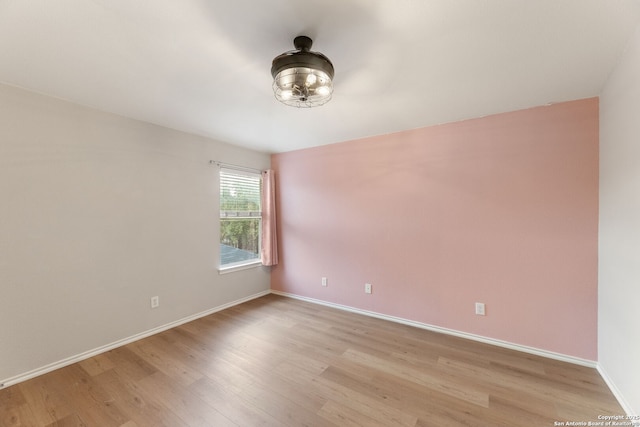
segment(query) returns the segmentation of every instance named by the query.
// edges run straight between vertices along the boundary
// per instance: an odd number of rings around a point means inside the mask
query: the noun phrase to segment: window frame
[[[219,234],[219,241],[218,268],[219,274],[223,274],[258,267],[262,265],[261,255],[262,241],[262,193],[263,189],[262,182],[262,176],[260,171],[253,171],[242,168],[236,168],[225,166],[221,166],[218,174],[219,180],[219,193],[220,213],[218,225]],[[222,264],[222,225],[222,220],[233,220],[236,219],[252,219],[258,221],[258,229],[257,234],[258,240],[257,245],[257,258],[230,263]],[[259,193],[259,211],[246,211],[250,213],[246,216],[238,215],[243,211],[231,210],[222,210],[223,184],[222,176],[224,174],[249,177],[258,179]],[[222,214],[226,212],[231,212],[235,214]]]

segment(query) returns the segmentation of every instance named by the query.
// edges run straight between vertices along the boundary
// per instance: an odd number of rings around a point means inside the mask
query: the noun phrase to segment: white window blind
[[[260,260],[261,208],[261,176],[256,173],[247,172],[221,168],[220,174],[220,268],[234,267],[254,263]]]
[[[261,216],[260,199],[260,189],[261,179],[260,175],[221,169],[220,175],[221,213],[221,217],[231,217],[244,218],[257,217]]]

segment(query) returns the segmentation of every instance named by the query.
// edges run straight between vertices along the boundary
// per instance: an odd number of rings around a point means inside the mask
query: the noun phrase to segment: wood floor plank
[[[350,349],[343,354],[344,357],[361,365],[380,370],[389,374],[414,382],[423,386],[459,399],[484,407],[488,407],[489,396],[485,393],[477,390],[469,386],[458,379],[451,375],[443,375],[436,371],[427,372],[410,367],[408,367],[357,351]]]
[[[366,415],[359,411],[354,409],[351,407],[332,400],[330,400],[323,406],[319,412],[320,416],[328,421],[333,425],[349,427],[360,427],[364,426],[371,427],[384,427],[389,425],[384,422]]]
[[[101,354],[94,357],[79,362],[79,364],[89,375],[94,376],[98,375],[111,369],[115,366],[107,354]]]
[[[5,426],[21,426],[36,425],[33,414],[20,388],[18,387],[12,387],[5,393],[0,393],[0,425]]]
[[[54,376],[50,373],[30,380],[12,387],[20,388],[33,416],[34,423],[39,426],[49,425],[74,413],[72,406],[66,401],[66,390],[58,384]],[[5,390],[0,390],[0,394],[4,394],[13,388]]]
[[[154,366],[131,350],[131,346],[124,346],[112,350],[106,353],[105,354],[113,364],[115,369],[120,375],[133,381],[137,381],[153,374],[159,370]]]
[[[170,377],[161,372],[158,372],[139,381],[140,388],[145,394],[151,396],[165,408],[176,415],[182,420],[184,425],[191,426],[204,426],[237,427],[237,425],[186,388],[176,382]]]
[[[56,383],[60,390],[64,390],[65,398],[69,405],[82,422],[88,425],[98,425],[106,427],[112,426],[117,427],[128,421],[128,419],[120,409],[112,395],[106,390],[98,385],[92,377],[85,372],[79,364],[74,364],[62,369],[52,372],[51,375]]]
[[[159,427],[187,426],[175,413],[165,407],[160,400],[155,394],[149,394],[139,385],[138,381],[128,377],[127,370],[120,371],[117,365],[115,368],[93,378],[99,386],[112,395],[116,402],[118,402],[120,410],[130,419],[129,423],[134,423],[140,426],[151,425]]]
[[[205,317],[0,391],[0,427],[37,426],[157,427],[208,426],[293,426],[419,426],[521,427],[554,425],[554,421],[596,421],[598,415],[620,415],[624,412],[596,370],[442,334],[274,295],[269,295]]]
[[[310,395],[301,390],[295,390],[288,382],[278,381],[278,376],[270,374],[270,370],[264,369],[254,371],[248,368],[241,359],[236,359],[234,354],[230,354],[228,359],[219,359],[217,373],[208,375],[211,379],[222,386],[228,393],[232,393],[244,400],[245,404],[253,406],[256,410],[269,415],[277,420],[279,424],[289,426],[314,425],[315,416],[315,412],[319,407],[316,403],[315,396]]]
[[[352,387],[349,381],[335,376],[331,379],[322,376],[314,380],[314,386],[326,395],[327,401],[333,401],[340,404],[341,406],[350,408],[352,414],[358,413],[364,416],[375,419],[387,426],[403,426],[410,427],[415,425],[418,417],[411,413],[406,412],[389,405],[382,400],[360,392]]]
[[[172,380],[184,385],[188,385],[202,378],[202,374],[190,366],[186,360],[182,360],[176,356],[173,348],[165,345],[161,341],[156,335],[132,344],[128,347],[140,357],[171,378]]]
[[[89,425],[82,420],[77,414],[72,414],[59,420],[46,426],[47,427],[88,427]]]
[[[437,411],[441,408],[450,408],[455,407],[457,411],[468,414],[479,406],[466,402],[462,402],[458,399],[421,386],[415,382],[382,372],[377,374],[369,380],[363,382],[358,375],[354,375],[352,369],[340,369],[333,365],[323,372],[322,377],[344,385],[350,389],[403,413],[417,417],[416,426],[422,418],[436,419],[441,423],[450,420],[445,416],[440,416]]]
[[[190,386],[190,390],[231,421],[239,426],[253,426],[276,427],[280,425],[280,422],[267,413],[248,403],[238,395],[230,392],[223,386],[209,378],[205,377]]]

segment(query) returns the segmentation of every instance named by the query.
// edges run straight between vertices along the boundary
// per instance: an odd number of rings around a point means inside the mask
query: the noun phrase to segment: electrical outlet
[[[365,293],[370,294],[372,293],[372,285],[369,283],[365,283],[365,285],[364,289]]]
[[[325,287],[329,284],[328,283],[327,277],[322,277],[321,282],[322,286]]]
[[[159,296],[153,296],[155,297],[151,297],[151,308],[158,308],[159,306]]]
[[[484,303],[476,302],[475,305],[475,314],[484,316],[485,314],[485,305]]]

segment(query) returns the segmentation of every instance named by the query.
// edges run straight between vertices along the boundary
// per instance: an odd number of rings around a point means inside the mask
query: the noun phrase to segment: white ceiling
[[[0,81],[103,110],[267,152],[281,152],[569,100],[597,96],[640,19],[640,0],[185,0],[0,0]],[[327,105],[312,109],[297,109],[279,104],[272,95],[270,69],[272,58],[293,48],[293,37],[304,34],[314,39],[313,49],[330,57],[336,69],[334,97]]]

